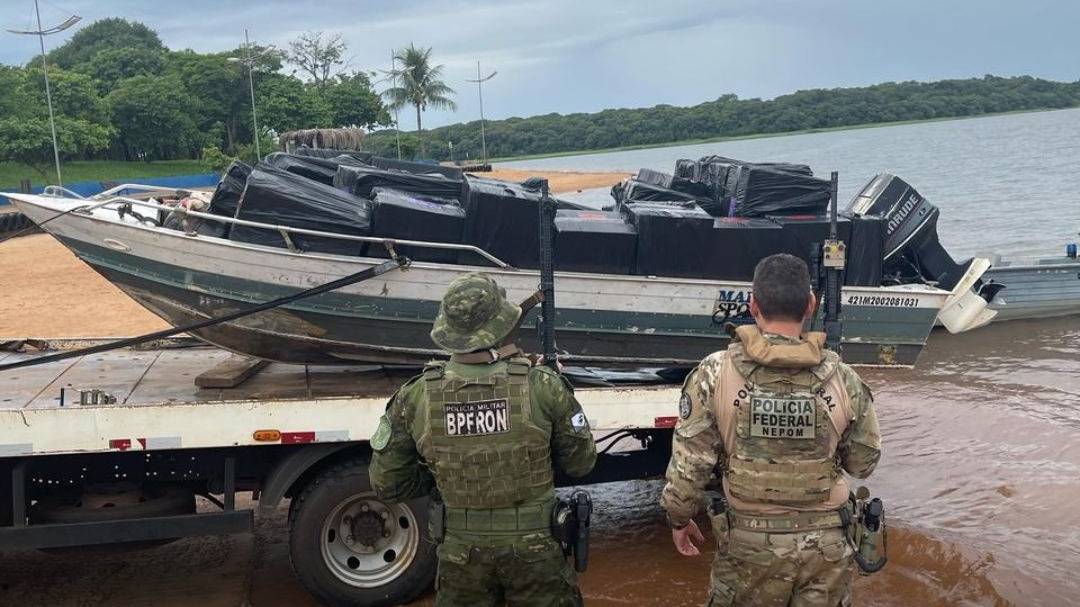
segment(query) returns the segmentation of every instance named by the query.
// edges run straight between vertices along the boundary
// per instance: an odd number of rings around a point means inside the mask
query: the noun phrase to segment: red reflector
[[[675,427],[678,418],[675,416],[665,416],[663,417],[656,417],[654,420],[654,426],[658,428],[671,428]]]
[[[131,448],[131,439],[111,439],[109,442],[109,448],[118,450],[125,451]]]
[[[315,442],[316,436],[314,431],[308,432],[281,432],[281,444],[291,444],[310,443]]]

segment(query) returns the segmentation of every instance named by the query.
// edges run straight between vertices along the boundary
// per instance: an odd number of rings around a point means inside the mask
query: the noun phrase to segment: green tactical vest
[[[822,386],[836,370],[838,357],[830,351],[820,365],[793,374],[783,373],[757,364],[741,356],[741,350],[732,349],[728,351],[734,368],[744,380],[743,389],[751,388],[736,414],[735,440],[726,462],[726,480],[731,494],[745,500],[788,506],[812,506],[827,501],[840,472],[835,457],[835,441],[830,434],[832,422],[827,404],[835,399]]]
[[[422,436],[417,444],[431,468],[447,508],[491,509],[517,507],[552,494],[554,486],[550,442],[551,430],[549,422],[537,422],[537,415],[532,408],[528,378],[531,365],[527,359],[516,357],[508,360],[505,365],[493,365],[492,373],[476,378],[464,378],[447,371],[444,362],[431,363],[425,368],[424,378],[427,406]]]

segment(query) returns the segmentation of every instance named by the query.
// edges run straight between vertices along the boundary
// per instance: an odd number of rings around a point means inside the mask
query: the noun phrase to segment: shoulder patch
[[[692,410],[692,401],[688,394],[684,392],[681,395],[679,403],[679,415],[681,419],[687,419],[690,417]]]
[[[576,433],[584,433],[590,431],[588,420],[582,411],[579,411],[571,417],[571,425]]]
[[[387,446],[392,434],[392,430],[390,422],[386,415],[380,417],[378,426],[370,441],[371,448],[376,451],[383,451]]]

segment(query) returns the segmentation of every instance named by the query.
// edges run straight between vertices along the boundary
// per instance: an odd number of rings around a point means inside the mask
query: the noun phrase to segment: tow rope
[[[12,363],[0,364],[0,371],[31,366],[133,346],[143,343],[209,327],[234,320],[353,284],[359,283],[397,269],[406,269],[411,262],[407,257],[399,256],[395,258],[358,272],[294,294],[252,306],[221,316],[174,328],[76,350],[26,359]]]

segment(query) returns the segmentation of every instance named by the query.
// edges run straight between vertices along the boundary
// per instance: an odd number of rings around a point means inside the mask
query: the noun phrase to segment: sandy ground
[[[0,339],[16,337],[99,337],[130,336],[167,328],[164,322],[138,305],[76,258],[73,254],[48,235],[33,235],[0,243]],[[600,187],[609,187],[628,175],[619,173],[547,172],[553,192],[562,193]],[[490,177],[517,182],[539,174],[531,171],[505,169],[492,172]]]

